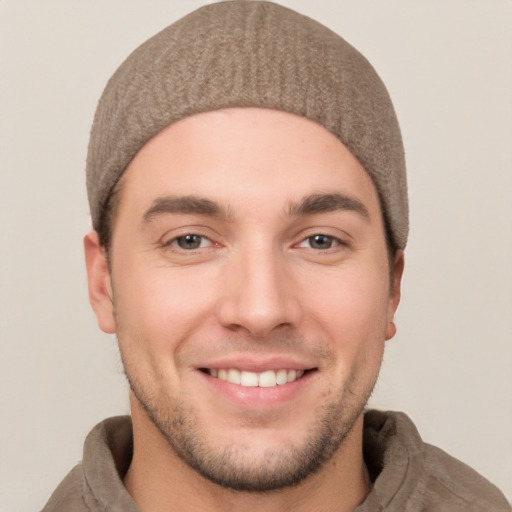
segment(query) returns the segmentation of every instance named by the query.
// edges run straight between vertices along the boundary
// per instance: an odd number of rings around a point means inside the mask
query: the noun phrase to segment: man
[[[315,22],[283,7],[264,2],[234,1],[200,8],[146,42],[126,60],[109,82],[99,104],[91,136],[87,166],[87,184],[94,230],[84,238],[90,299],[101,329],[116,334],[130,389],[131,418],[113,418],[97,426],[86,439],[83,462],[74,468],[55,492],[44,510],[114,510],[150,512],[160,510],[511,510],[499,491],[471,469],[421,440],[412,422],[402,413],[363,412],[379,371],[385,342],[395,334],[394,315],[399,301],[408,223],[405,169],[400,131],[386,89],[367,61],[341,38]]]

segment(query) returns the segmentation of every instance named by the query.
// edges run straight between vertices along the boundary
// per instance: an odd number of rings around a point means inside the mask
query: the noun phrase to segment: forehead
[[[168,195],[177,196],[194,195],[213,199],[235,210],[265,206],[266,210],[295,203],[302,197],[316,193],[339,193],[352,196],[362,202],[371,214],[380,214],[380,207],[374,184],[359,162],[337,138],[321,126],[305,118],[278,111],[254,108],[236,108],[198,114],[184,119],[168,127],[147,143],[139,152],[126,170],[122,183],[121,204],[147,206],[157,198]]]

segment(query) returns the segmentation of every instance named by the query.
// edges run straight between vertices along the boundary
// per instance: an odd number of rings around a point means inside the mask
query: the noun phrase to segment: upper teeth
[[[236,369],[209,369],[208,371],[211,376],[216,377],[223,381],[248,387],[273,387],[277,385],[282,385],[294,381],[299,378],[304,374],[304,370],[291,370],[281,369],[276,371],[269,370],[259,373],[248,371],[240,371]]]

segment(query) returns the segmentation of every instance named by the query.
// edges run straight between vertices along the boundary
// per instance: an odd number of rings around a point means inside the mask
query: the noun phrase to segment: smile
[[[280,369],[276,371],[272,370],[267,370],[259,373],[248,371],[243,371],[232,369],[207,369],[206,372],[211,376],[230,383],[240,385],[246,387],[274,387],[280,385],[284,385],[295,381],[301,378],[304,374],[304,370],[286,369]]]

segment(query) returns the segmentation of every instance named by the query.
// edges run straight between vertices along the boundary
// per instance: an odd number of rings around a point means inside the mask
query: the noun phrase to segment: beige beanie
[[[106,203],[116,183],[138,151],[154,136],[173,122],[196,113],[232,107],[257,107],[274,109],[303,116],[320,124],[338,137],[352,152],[372,178],[379,193],[385,220],[397,248],[405,248],[408,231],[408,201],[403,146],[398,122],[386,88],[368,61],[342,38],[316,21],[274,3],[244,0],[233,0],[205,6],[191,13],[165,29],[137,48],[118,69],[108,83],[98,105],[91,133],[87,161],[87,188],[94,229],[98,229]]]

